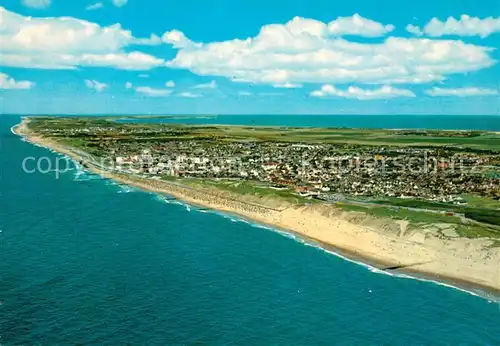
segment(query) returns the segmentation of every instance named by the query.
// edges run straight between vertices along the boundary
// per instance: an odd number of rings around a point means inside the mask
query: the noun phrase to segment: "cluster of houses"
[[[316,196],[327,199],[337,199],[341,196],[387,196],[415,198],[423,198],[429,200],[461,203],[458,195],[471,192],[493,197],[498,196],[500,192],[498,179],[486,176],[485,171],[495,170],[499,163],[497,156],[481,154],[457,154],[441,148],[435,150],[412,148],[386,148],[348,145],[316,144],[312,145],[269,142],[232,142],[188,140],[156,143],[140,150],[136,143],[107,144],[107,149],[112,158],[115,169],[131,172],[182,177],[213,178],[236,178],[266,182],[269,186],[293,188],[301,196]]]
[[[266,141],[202,138],[190,139],[187,129],[160,125],[159,129],[140,125],[114,126],[104,121],[94,126],[88,126],[83,119],[81,124],[40,129],[57,136],[90,138],[88,150],[105,161],[105,165],[116,170],[133,173],[180,177],[244,179],[263,182],[270,187],[293,189],[302,196],[314,196],[332,201],[341,199],[345,196],[385,196],[419,198],[430,200],[461,203],[458,194],[473,193],[500,199],[500,156],[486,151],[474,151],[443,147],[430,148],[382,146],[378,145],[332,144],[321,143],[315,144]],[[463,132],[456,136],[475,136],[473,132]],[[165,134],[173,135],[166,140]],[[156,139],[160,132],[163,138]]]

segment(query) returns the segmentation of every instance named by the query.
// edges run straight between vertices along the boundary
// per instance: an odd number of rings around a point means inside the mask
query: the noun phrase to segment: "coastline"
[[[319,205],[311,206],[286,206],[282,211],[228,198],[208,190],[191,189],[174,183],[144,178],[106,171],[90,164],[86,169],[107,178],[148,191],[164,195],[169,195],[191,204],[240,216],[251,221],[295,234],[303,239],[312,241],[327,251],[331,250],[354,261],[360,260],[364,263],[387,266],[421,263],[401,271],[389,272],[388,275],[410,275],[427,280],[449,283],[454,287],[481,288],[489,293],[500,296],[500,247],[483,251],[484,239],[450,239],[445,241],[434,237],[423,243],[414,241],[402,236],[397,236],[384,232],[365,220],[359,223],[353,222],[348,214],[330,206]],[[77,161],[86,161],[80,155],[58,143],[30,133],[26,125],[29,118],[23,118],[22,123],[13,128],[13,132],[30,142],[46,147],[70,157]]]

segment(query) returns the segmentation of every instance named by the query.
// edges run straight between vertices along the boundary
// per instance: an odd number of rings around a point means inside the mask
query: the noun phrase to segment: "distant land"
[[[98,117],[123,118],[127,121],[155,123],[156,122],[198,124],[253,126],[269,126],[339,128],[418,129],[451,130],[472,130],[500,132],[500,114],[496,115],[449,115],[417,114],[413,115],[361,114],[93,114],[84,116]],[[82,114],[74,114],[70,115],[64,114],[48,114],[44,115],[32,115],[37,116],[78,117]],[[19,114],[15,115],[28,116]]]

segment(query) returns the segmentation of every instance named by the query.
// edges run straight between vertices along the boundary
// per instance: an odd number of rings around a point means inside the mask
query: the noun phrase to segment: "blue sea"
[[[170,118],[143,118],[122,120],[128,122],[144,122],[153,123],[157,122],[199,124],[215,124],[249,126],[277,126],[300,127],[323,127],[346,128],[376,128],[399,129],[434,129],[457,130],[471,130],[500,131],[500,115],[481,116],[477,115],[356,115],[352,114],[338,115],[225,115],[211,116],[177,116]]]
[[[26,157],[41,158],[42,170],[47,170],[49,161],[54,165],[60,155],[24,142],[9,129],[20,121],[20,116],[0,116],[0,345],[169,345],[173,344],[298,345],[322,344],[371,345],[500,345],[500,305],[493,297],[483,296],[432,282],[388,275],[367,266],[352,262],[286,234],[217,212],[198,211],[195,207],[101,179],[72,165],[71,170],[61,175],[23,172],[22,163]]]

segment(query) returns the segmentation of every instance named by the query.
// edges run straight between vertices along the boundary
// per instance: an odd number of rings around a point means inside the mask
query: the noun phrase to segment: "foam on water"
[[[161,202],[169,204],[170,202],[165,196],[153,193],[152,192],[152,197],[153,195],[154,199],[160,202]]]
[[[84,170],[76,169],[76,171],[73,176],[73,181],[83,181],[96,180],[95,175],[92,174]]]
[[[137,191],[136,189],[131,187],[127,185],[118,185],[120,189],[117,193],[121,194],[124,193],[129,193]]]
[[[15,129],[20,125],[18,124],[15,125],[11,127],[10,128],[10,132],[15,135],[18,136],[18,135],[15,131]],[[24,139],[24,137],[20,137],[23,139]]]
[[[76,180],[82,176],[86,175],[85,174],[85,171],[81,170],[77,168],[75,174],[73,175],[73,179]]]

